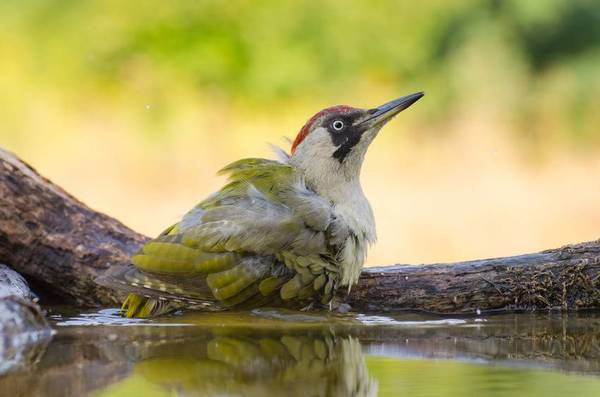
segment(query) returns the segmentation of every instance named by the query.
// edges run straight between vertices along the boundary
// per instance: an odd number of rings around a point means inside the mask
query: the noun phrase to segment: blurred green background
[[[137,230],[153,236],[224,181],[212,176],[222,165],[244,156],[271,156],[267,141],[286,147],[306,120],[322,107],[343,103],[367,108],[421,89],[427,96],[388,126],[372,147],[363,172],[363,181],[378,220],[379,242],[368,259],[370,264],[455,260],[523,252],[600,237],[600,3],[595,0],[518,0],[380,1],[174,1],[170,2],[93,0],[89,1],[5,0],[0,3],[0,145],[14,151],[42,173],[96,209],[107,212]]]

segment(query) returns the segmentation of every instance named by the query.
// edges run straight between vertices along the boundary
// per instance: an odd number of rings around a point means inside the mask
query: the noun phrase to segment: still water
[[[467,318],[445,318],[412,314],[394,315],[349,315],[313,314],[262,309],[247,313],[227,313],[213,314],[193,313],[150,320],[128,320],[118,317],[114,309],[78,314],[54,310],[50,319],[56,331],[52,337],[20,353],[17,360],[0,375],[0,395],[5,396],[224,396],[498,396],[600,396],[600,313],[559,314],[508,314]]]

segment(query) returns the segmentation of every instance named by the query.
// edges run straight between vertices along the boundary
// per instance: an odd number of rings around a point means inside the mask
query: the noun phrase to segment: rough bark
[[[455,263],[411,266],[406,265],[372,268],[364,270],[359,281],[347,300],[353,307],[369,310],[418,310],[440,313],[476,313],[480,311],[531,310],[553,309],[570,310],[600,308],[600,241],[596,240],[532,254]]]
[[[443,313],[471,313],[479,311],[555,309],[570,310],[600,308],[600,240],[532,254],[449,264],[379,267],[364,270],[357,285],[345,299],[354,308],[374,311],[415,310]],[[0,149],[0,261],[7,263],[23,275],[38,288],[60,296],[63,303],[84,307],[116,305],[119,297],[112,291],[95,283],[94,279],[110,266],[127,264],[130,256],[147,238],[131,230],[112,218],[94,211],[39,174],[12,154]]]
[[[131,253],[135,252],[146,239],[112,218],[91,209],[39,174],[29,166],[10,153],[0,149],[0,261],[7,264],[24,276],[35,286],[60,297],[64,303],[80,306],[92,306],[114,305],[118,303],[118,298],[113,291],[97,284],[93,281],[112,264],[126,264]]]

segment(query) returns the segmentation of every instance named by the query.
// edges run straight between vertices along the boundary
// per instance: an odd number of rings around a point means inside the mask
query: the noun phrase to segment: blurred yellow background
[[[111,215],[140,232],[154,236],[224,182],[213,174],[222,166],[241,157],[271,156],[268,142],[286,147],[306,120],[323,107],[340,103],[369,108],[399,96],[423,89],[427,96],[387,126],[369,151],[363,173],[363,184],[377,217],[379,240],[369,257],[368,264],[414,263],[459,260],[527,252],[600,237],[600,3],[594,0],[464,0],[415,2],[381,1],[187,1],[166,2],[99,0],[85,1],[1,1],[0,6],[0,144],[22,157],[46,176],[89,205]]]

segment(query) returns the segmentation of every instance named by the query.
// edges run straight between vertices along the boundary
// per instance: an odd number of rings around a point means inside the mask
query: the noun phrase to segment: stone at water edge
[[[48,324],[40,308],[35,301],[36,299],[23,277],[7,266],[0,264],[0,375],[21,367],[34,363],[52,334],[52,330]]]

